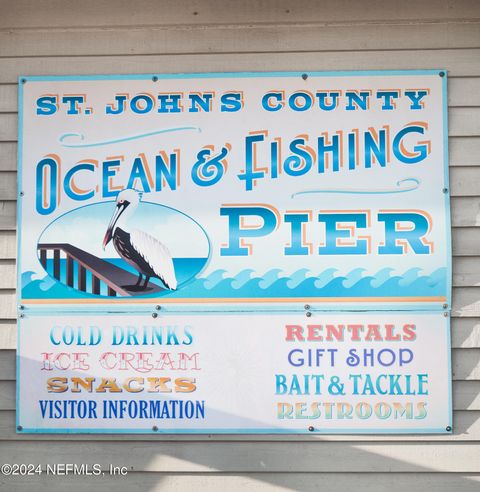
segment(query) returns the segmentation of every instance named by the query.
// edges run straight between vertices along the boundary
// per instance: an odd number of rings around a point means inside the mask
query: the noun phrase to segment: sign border
[[[298,71],[169,73],[165,74],[151,73],[135,74],[18,76],[18,102],[17,201],[17,290],[16,295],[18,310],[16,368],[16,432],[34,434],[148,434],[169,435],[230,434],[271,435],[285,434],[294,435],[339,435],[452,434],[452,398],[451,337],[450,315],[452,294],[452,250],[448,153],[448,128],[447,69],[416,70]],[[42,81],[148,80],[154,77],[165,80],[182,79],[281,77],[301,77],[305,74],[314,77],[332,77],[394,75],[401,76],[424,75],[437,75],[442,77],[442,110],[443,122],[444,178],[446,246],[447,279],[445,304],[431,303],[415,303],[392,307],[387,300],[365,311],[365,306],[346,300],[342,302],[328,300],[324,303],[312,300],[309,310],[313,312],[367,312],[389,311],[393,313],[402,313],[408,311],[418,314],[443,311],[447,318],[448,382],[448,405],[449,423],[445,428],[403,429],[321,429],[312,431],[295,429],[184,429],[180,430],[164,429],[153,430],[143,429],[47,429],[23,428],[20,423],[19,395],[20,391],[20,341],[21,319],[27,315],[45,316],[50,314],[85,313],[72,299],[64,303],[53,300],[42,307],[21,298],[21,259],[19,254],[22,238],[21,220],[22,214],[23,152],[24,138],[23,133],[24,119],[24,83]],[[100,313],[107,315],[136,313],[151,314],[158,302],[170,305],[162,311],[170,315],[177,313],[207,314],[214,312],[237,313],[241,315],[258,314],[267,312],[286,313],[303,312],[307,308],[301,305],[309,299],[281,301],[276,304],[268,301],[248,304],[234,300],[226,305],[205,304],[205,299],[194,305],[181,300],[177,306],[166,299],[145,298],[138,302],[122,302],[100,301],[88,306],[88,314]],[[24,307],[21,302],[29,306]]]

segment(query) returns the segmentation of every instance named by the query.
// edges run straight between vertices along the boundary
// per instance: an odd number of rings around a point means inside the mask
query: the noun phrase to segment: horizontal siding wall
[[[476,1],[444,0],[390,2],[333,0],[321,1],[208,0],[174,1],[86,0],[79,4],[57,0],[3,0],[0,21],[0,462],[48,463],[111,463],[129,468],[128,478],[28,477],[23,481],[35,490],[80,490],[91,482],[104,490],[185,490],[193,487],[197,490],[319,490],[400,490],[430,487],[440,491],[479,490],[480,482],[480,3]],[[454,432],[452,436],[189,436],[17,435],[15,431],[15,357],[16,329],[15,262],[16,222],[17,80],[20,75],[302,70],[307,71],[371,69],[426,69],[443,68],[449,71],[449,141],[453,248],[452,364],[453,376]],[[22,490],[19,476],[16,481],[0,481],[9,490]]]

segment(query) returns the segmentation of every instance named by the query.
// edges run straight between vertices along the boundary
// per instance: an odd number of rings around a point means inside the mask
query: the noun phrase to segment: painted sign
[[[308,302],[314,307],[338,309],[410,307],[437,308],[450,303],[450,253],[447,158],[446,75],[438,71],[403,72],[218,74],[55,77],[24,77],[20,82],[19,189],[19,293],[23,306],[79,303],[84,305],[158,303],[174,309],[187,305],[229,306]]]
[[[18,372],[21,384],[18,392],[17,424],[22,432],[263,433],[361,433],[450,432],[452,427],[449,352],[449,319],[438,312],[399,312],[351,313],[314,313],[310,318],[300,314],[171,314],[154,319],[149,315],[80,315],[26,316],[20,321]]]

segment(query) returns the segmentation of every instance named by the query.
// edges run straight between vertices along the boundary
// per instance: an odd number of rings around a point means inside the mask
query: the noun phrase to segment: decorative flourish
[[[59,141],[63,147],[74,148],[96,147],[106,145],[149,137],[150,136],[168,133],[193,130],[193,131],[202,132],[199,127],[188,126],[184,127],[177,127],[162,129],[140,134],[131,135],[110,140],[91,142],[84,142],[85,136],[79,133],[65,133],[59,137]],[[72,137],[80,139],[80,142],[66,142],[67,139],[72,139]]]
[[[395,194],[409,192],[417,189],[420,185],[420,180],[416,178],[407,178],[402,180],[397,181],[395,188],[387,189],[331,189],[329,188],[313,190],[308,190],[297,192],[291,195],[291,198],[302,195],[311,194],[319,194],[323,193],[338,194],[369,194],[373,195],[380,194]]]

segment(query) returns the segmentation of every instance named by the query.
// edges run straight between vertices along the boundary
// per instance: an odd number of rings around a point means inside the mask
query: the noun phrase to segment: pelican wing
[[[175,290],[177,286],[177,282],[175,274],[174,267],[171,255],[167,247],[157,239],[142,231],[136,229],[130,232],[130,240],[133,247],[144,259],[150,266],[155,273],[165,284],[170,290]]]

